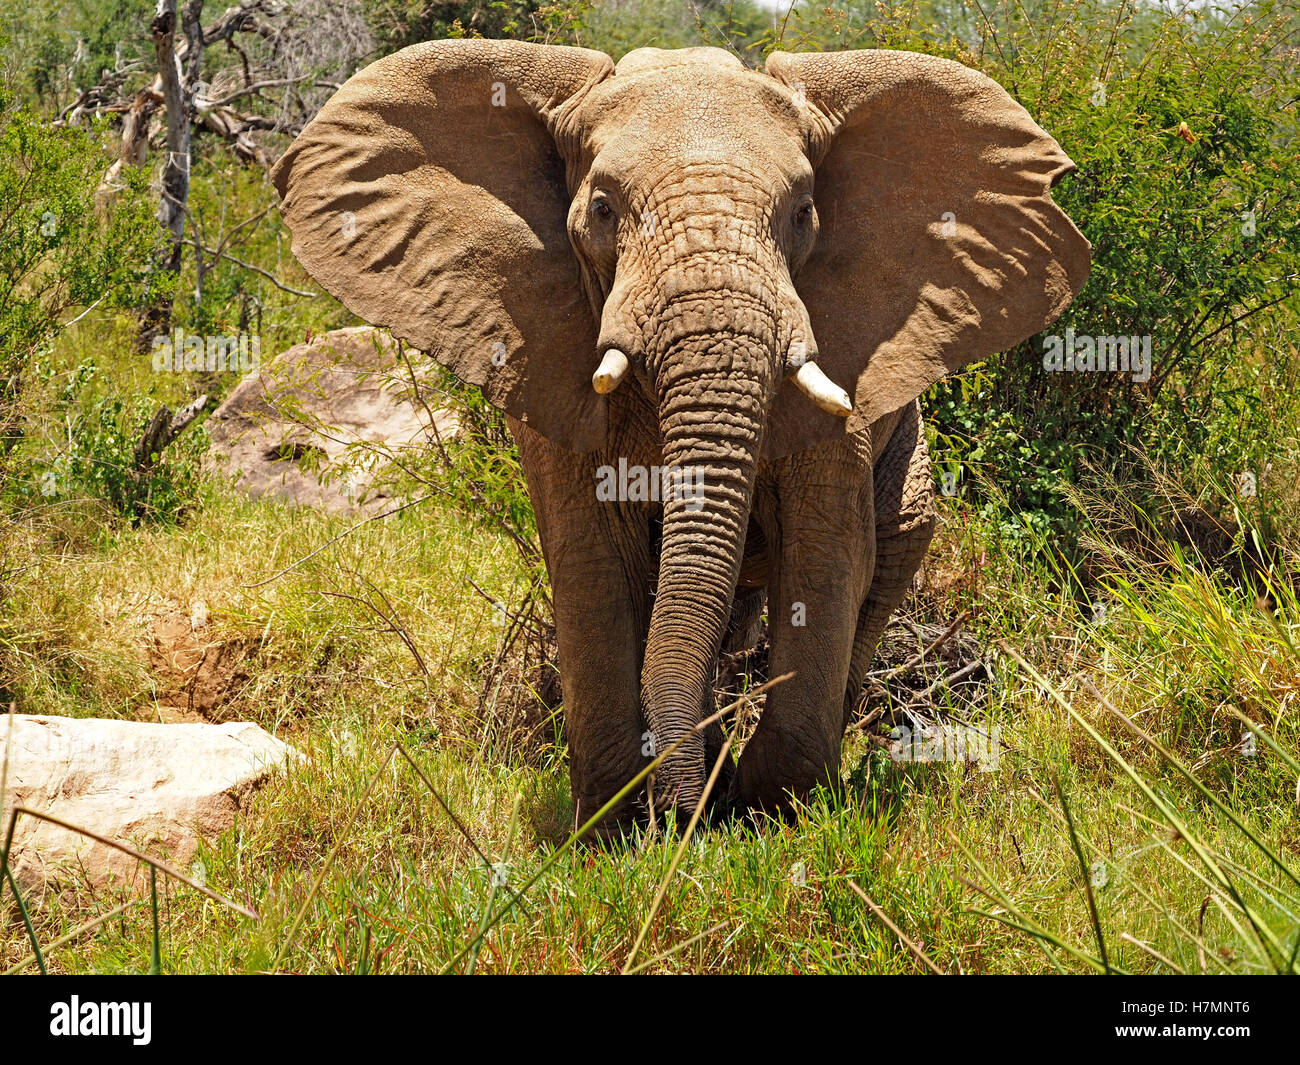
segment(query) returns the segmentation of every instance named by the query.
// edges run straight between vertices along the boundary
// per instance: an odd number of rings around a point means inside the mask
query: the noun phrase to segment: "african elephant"
[[[721,743],[720,729],[693,731],[710,707],[719,648],[751,631],[766,599],[772,675],[797,673],[768,694],[757,728],[720,790],[741,809],[781,810],[819,783],[839,781],[842,736],[877,641],[921,561],[935,526],[933,487],[917,397],[947,372],[1023,341],[1057,317],[1086,281],[1091,247],[1049,195],[1073,165],[1057,143],[992,79],[951,61],[907,52],[773,53],[758,73],[720,49],[636,50],[616,64],[596,50],[488,40],[443,40],[412,46],[373,63],[345,84],[302,133],[273,172],[298,260],[351,311],[433,355],[503,411],[517,443],[551,578],[574,799],[581,818],[594,812],[646,765],[648,731],[659,751],[690,736],[656,772],[655,806],[695,807]],[[605,826],[638,815],[630,801]]]

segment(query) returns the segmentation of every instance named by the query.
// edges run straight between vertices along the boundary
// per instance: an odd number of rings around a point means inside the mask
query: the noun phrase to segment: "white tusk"
[[[626,355],[614,348],[610,348],[606,352],[592,379],[592,383],[596,392],[603,395],[611,393],[617,388],[626,375],[629,367],[629,361]]]
[[[794,375],[794,382],[820,409],[839,417],[848,417],[852,411],[852,405],[847,392],[829,379],[815,362],[805,362]]]

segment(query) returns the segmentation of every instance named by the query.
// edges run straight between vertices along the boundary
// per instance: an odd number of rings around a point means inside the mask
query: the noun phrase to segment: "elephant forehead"
[[[677,49],[663,49],[652,47],[639,48],[628,53],[617,63],[615,70],[617,75],[626,75],[641,71],[676,66],[711,66],[735,70],[744,69],[740,59],[724,49],[702,46]]]
[[[664,166],[684,163],[705,164],[711,159],[764,176],[774,170],[790,175],[807,168],[804,150],[807,117],[790,89],[768,76],[736,66],[703,62],[639,68],[630,74],[619,73],[597,86],[582,106],[582,119],[602,163],[627,176],[644,167],[658,171]]]

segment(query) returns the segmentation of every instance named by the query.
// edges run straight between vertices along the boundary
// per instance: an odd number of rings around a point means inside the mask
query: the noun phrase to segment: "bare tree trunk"
[[[190,181],[192,100],[193,83],[184,75],[176,48],[177,0],[158,0],[155,16],[151,25],[162,93],[167,117],[166,158],[162,173],[159,212],[159,220],[167,234],[167,244],[158,256],[157,271],[167,283],[143,313],[137,343],[140,350],[147,350],[155,337],[170,331],[174,286],[170,281],[179,275],[184,244],[184,233]],[[185,11],[191,72],[197,70],[197,53],[201,52],[202,30],[197,28],[203,0],[191,0]]]

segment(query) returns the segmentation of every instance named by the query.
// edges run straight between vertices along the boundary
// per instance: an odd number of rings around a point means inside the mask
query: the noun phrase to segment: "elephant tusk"
[[[592,378],[593,387],[597,393],[604,395],[611,393],[616,389],[625,377],[629,367],[629,359],[618,349],[610,348],[606,352]]]
[[[815,362],[805,362],[794,375],[794,383],[803,392],[822,410],[839,417],[848,417],[852,411],[852,405],[847,392],[829,379]]]

